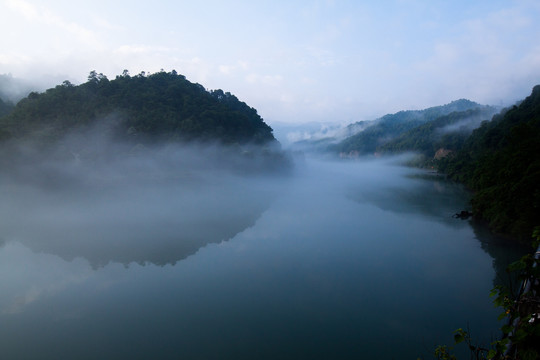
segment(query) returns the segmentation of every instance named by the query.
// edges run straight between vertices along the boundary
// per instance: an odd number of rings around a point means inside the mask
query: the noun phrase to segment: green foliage
[[[461,99],[446,105],[434,107],[423,110],[415,110],[403,111],[393,114],[386,115],[381,118],[374,121],[372,125],[355,135],[349,137],[330,149],[336,152],[343,152],[347,153],[356,151],[362,154],[374,153],[378,148],[391,140],[404,134],[408,131],[438,118],[456,111],[459,112],[482,107],[482,106],[469,100]]]
[[[445,345],[441,345],[436,348],[434,353],[436,358],[440,360],[457,360],[457,357],[453,354],[450,352],[454,349]]]
[[[520,104],[497,114],[488,122],[495,109],[463,100],[439,107],[418,111],[402,111],[379,119],[366,129],[334,146],[332,150],[354,155],[377,152],[392,153],[411,151],[419,154],[408,165],[424,167],[435,167],[453,179],[466,184],[474,193],[471,203],[474,216],[487,220],[494,232],[506,234],[525,242],[530,242],[533,227],[540,217],[540,132],[540,86],[536,86],[529,97]],[[481,125],[470,134],[470,124]],[[442,150],[436,160],[434,156],[438,150]]]
[[[104,119],[114,122],[114,135],[125,140],[132,140],[138,143],[157,141],[218,141],[226,144],[245,143],[263,144],[274,141],[272,130],[253,109],[229,93],[225,93],[221,90],[207,91],[201,85],[190,82],[174,71],[169,73],[161,72],[150,75],[143,73],[131,77],[127,71],[111,80],[102,74],[92,70],[86,83],[76,86],[67,81],[42,93],[31,93],[19,102],[10,114],[0,119],[0,136],[18,139],[31,139],[38,142],[49,143],[56,141],[75,129],[92,127]]]
[[[533,228],[540,217],[540,140],[540,86],[536,86],[531,95],[519,105],[493,117],[492,121],[483,123],[467,140],[460,151],[453,157],[442,159],[437,163],[439,170],[456,180],[463,182],[475,192],[472,201],[473,213],[487,220],[495,231],[512,235],[524,241],[530,241]]]
[[[450,113],[418,126],[402,134],[384,145],[378,147],[377,151],[383,153],[396,153],[410,151],[422,154],[426,159],[433,159],[438,149],[444,149],[455,152],[461,148],[472,131],[473,128],[480,125],[481,121],[491,118],[495,112],[495,108],[488,106],[484,106],[463,111]]]

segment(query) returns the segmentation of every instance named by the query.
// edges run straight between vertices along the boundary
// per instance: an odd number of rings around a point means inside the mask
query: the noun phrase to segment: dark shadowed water
[[[504,265],[520,256],[522,250],[490,235],[480,226],[452,218],[453,213],[467,208],[468,194],[459,186],[422,172],[379,161],[366,161],[335,163],[307,160],[292,177],[271,178],[224,175],[204,177],[193,176],[93,183],[84,187],[49,188],[41,186],[3,181],[0,188],[0,359],[404,359],[431,358],[436,344],[452,344],[454,329],[468,326],[476,339],[486,344],[498,335],[497,313],[488,294],[498,276],[504,281]]]

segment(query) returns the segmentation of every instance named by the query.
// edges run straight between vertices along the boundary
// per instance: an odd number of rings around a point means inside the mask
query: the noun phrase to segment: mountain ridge
[[[117,120],[116,136],[127,141],[143,142],[160,141],[216,141],[228,144],[263,144],[276,141],[272,133],[271,127],[266,124],[254,108],[250,107],[228,92],[220,90],[207,91],[202,85],[190,82],[182,75],[173,72],[161,72],[149,75],[143,73],[131,77],[127,71],[113,80],[109,80],[102,74],[91,72],[86,83],[74,85],[67,81],[42,93],[33,92],[18,102],[9,114],[0,118],[0,139],[25,139],[30,138],[34,141],[53,142],[63,137],[69,131],[94,125],[102,119],[114,116]]]
[[[392,114],[387,114],[380,118],[373,120],[373,124],[369,126],[362,131],[343,140],[329,149],[335,152],[346,154],[372,154],[376,152],[378,147],[386,143],[404,133],[427,122],[434,120],[440,116],[447,115],[453,112],[469,110],[476,108],[481,108],[487,106],[465,99],[458,99],[447,104],[428,108],[421,110],[405,110]]]
[[[515,236],[524,241],[530,240],[534,228],[540,225],[540,143],[540,85],[536,85],[528,97],[518,104],[494,116],[492,120],[484,122],[475,130],[456,154],[440,159],[437,164],[440,171],[447,174],[450,178],[464,183],[474,191],[471,203],[476,216],[485,219],[496,232]]]

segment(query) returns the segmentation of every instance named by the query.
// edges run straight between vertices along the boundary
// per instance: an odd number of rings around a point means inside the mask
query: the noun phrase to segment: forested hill
[[[114,136],[119,139],[140,143],[160,141],[212,141],[227,144],[264,144],[275,141],[272,130],[257,113],[255,109],[238,100],[235,96],[221,90],[207,91],[200,85],[189,81],[183,76],[174,72],[161,72],[149,75],[141,74],[132,77],[126,72],[112,80],[94,71],[90,73],[86,83],[76,86],[67,81],[42,93],[32,93],[17,103],[14,109],[7,115],[0,118],[0,139],[31,139],[35,142],[45,144],[54,142],[72,131],[91,127],[102,121],[114,123]]]
[[[376,120],[368,127],[364,130],[356,134],[345,139],[331,148],[332,151],[344,153],[373,154],[377,149],[380,146],[416,127],[450,113],[464,111],[477,108],[483,108],[484,106],[465,99],[460,99],[445,105],[433,107],[422,110],[410,110],[386,115]]]
[[[473,211],[476,215],[486,219],[496,231],[513,235],[525,240],[531,239],[533,228],[540,225],[540,84],[533,89],[532,94],[523,101],[519,106],[515,106],[505,112],[495,116],[490,122],[485,122],[474,131],[457,154],[439,160],[439,169],[455,179],[465,183],[475,191],[472,201]]]
[[[497,111],[496,107],[487,106],[484,106],[464,111],[458,111],[439,117],[432,121],[427,122],[404,133],[376,149],[381,153],[388,153],[413,152],[423,155],[423,162],[430,162],[435,157],[444,156],[451,152],[455,152],[461,148],[474,129],[480,126],[483,121],[490,119]]]

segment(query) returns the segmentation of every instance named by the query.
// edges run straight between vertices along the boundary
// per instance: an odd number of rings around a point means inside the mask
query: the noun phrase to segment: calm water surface
[[[520,256],[521,250],[492,236],[479,226],[450,217],[454,213],[467,207],[467,193],[460,187],[424,173],[379,161],[335,163],[307,160],[291,178],[234,177],[228,176],[175,180],[137,181],[126,183],[101,183],[79,188],[46,188],[3,181],[0,190],[0,358],[6,359],[402,359],[430,358],[436,344],[451,344],[454,329],[467,326],[485,344],[498,335],[497,310],[488,294],[495,282],[503,281],[504,265]]]

